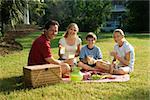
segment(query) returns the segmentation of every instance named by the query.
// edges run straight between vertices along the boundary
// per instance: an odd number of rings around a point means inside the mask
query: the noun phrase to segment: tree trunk
[[[27,7],[24,11],[24,24],[30,24],[29,19],[29,11],[28,2],[28,0],[26,5]]]

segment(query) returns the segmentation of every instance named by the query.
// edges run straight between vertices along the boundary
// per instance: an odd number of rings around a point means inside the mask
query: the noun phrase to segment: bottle
[[[73,71],[71,73],[71,81],[79,81],[83,80],[83,75],[81,71],[80,72],[80,68],[75,65],[74,64]]]

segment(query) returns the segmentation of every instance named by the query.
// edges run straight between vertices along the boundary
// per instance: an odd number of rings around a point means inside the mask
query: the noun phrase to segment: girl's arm
[[[75,52],[75,57],[78,57],[80,53],[81,48],[81,44],[78,44],[77,47],[76,54]]]
[[[116,59],[114,58],[113,57],[112,64],[116,64]]]
[[[111,54],[114,58],[114,60],[118,60],[125,65],[129,65],[130,56],[130,52],[128,52],[125,54],[125,58],[120,57],[116,52],[111,52]]]
[[[125,65],[129,65],[130,56],[130,52],[129,52],[125,54],[125,58],[123,58],[117,55],[114,57],[117,59],[122,63]]]
[[[125,58],[124,58],[117,56],[116,57],[119,61],[126,65],[129,65],[130,57],[130,52],[128,52],[125,54]]]

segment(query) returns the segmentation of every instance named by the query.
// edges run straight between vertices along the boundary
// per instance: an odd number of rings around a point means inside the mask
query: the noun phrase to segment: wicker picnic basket
[[[48,64],[44,64],[46,65],[41,65],[27,66],[23,68],[24,77],[25,85],[25,86],[30,87],[36,87],[49,84],[54,84],[59,82],[63,79],[61,79],[62,74],[61,70],[60,65]]]

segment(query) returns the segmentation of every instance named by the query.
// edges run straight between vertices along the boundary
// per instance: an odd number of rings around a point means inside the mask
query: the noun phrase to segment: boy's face
[[[87,39],[87,43],[88,45],[95,44],[95,39],[91,37],[88,37]]]

